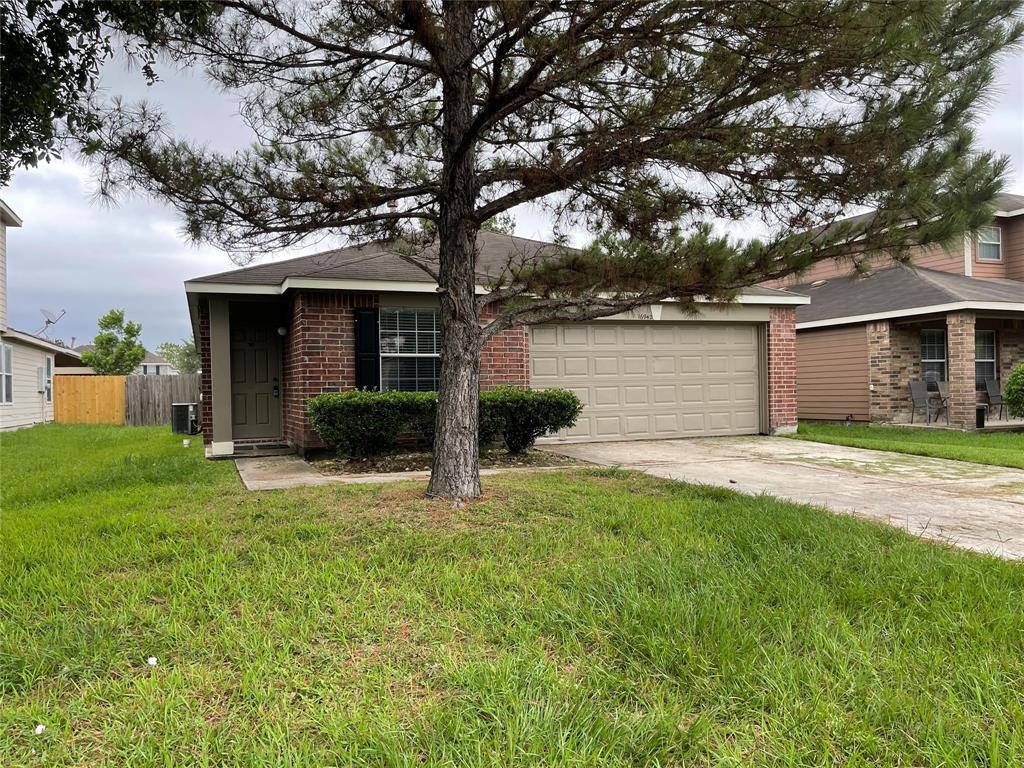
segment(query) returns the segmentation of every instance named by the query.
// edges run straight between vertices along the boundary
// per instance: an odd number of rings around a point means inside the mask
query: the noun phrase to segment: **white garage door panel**
[[[575,392],[585,406],[575,427],[560,434],[560,439],[583,440],[637,439],[756,433],[759,427],[758,340],[756,326],[719,323],[602,323],[537,326],[531,330],[531,387],[562,387]]]

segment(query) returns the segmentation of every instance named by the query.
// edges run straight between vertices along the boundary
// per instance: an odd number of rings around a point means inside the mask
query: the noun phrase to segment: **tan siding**
[[[972,271],[972,276],[982,278],[1007,278],[1007,239],[1008,231],[1003,220],[997,220],[993,223],[1000,228],[1002,241],[1001,250],[1002,259],[998,262],[988,261],[979,261],[978,256],[978,248],[977,237],[972,240],[972,256],[973,260]]]
[[[961,237],[960,242],[950,247],[936,245],[918,247],[912,250],[912,263],[918,267],[964,275],[965,267],[965,261],[964,246]]]
[[[797,335],[797,393],[799,419],[843,420],[850,414],[857,421],[867,421],[869,417],[869,383],[867,334],[865,325],[820,330],[800,331]]]
[[[1005,276],[1010,279],[1024,281],[1024,215],[1006,219],[1000,219],[1003,229],[1003,257],[1005,268]]]
[[[955,244],[951,247],[939,246],[918,247],[911,250],[911,260],[914,265],[919,267],[964,275],[964,249],[962,244]],[[851,263],[847,260],[830,259],[816,264],[806,273],[764,283],[767,287],[783,287],[796,284],[805,284],[818,280],[849,276],[853,271]],[[877,256],[872,260],[878,270],[892,266],[892,261],[883,256]]]
[[[53,420],[53,404],[46,402],[44,393],[38,392],[38,368],[45,366],[45,360],[50,354],[42,350],[5,337],[3,342],[11,345],[13,362],[13,403],[0,405],[0,429],[12,429]]]

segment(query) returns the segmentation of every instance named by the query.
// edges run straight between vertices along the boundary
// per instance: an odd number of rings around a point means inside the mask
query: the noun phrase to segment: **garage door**
[[[709,323],[655,323],[606,321],[587,324],[544,325],[531,328],[531,387],[562,387],[577,393],[585,407],[576,426],[558,437],[577,441],[666,438],[711,435],[753,434],[759,431],[758,329],[753,324]]]

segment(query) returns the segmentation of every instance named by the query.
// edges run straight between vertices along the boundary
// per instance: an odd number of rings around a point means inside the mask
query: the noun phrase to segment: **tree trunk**
[[[439,285],[442,333],[441,368],[433,461],[428,496],[450,499],[473,498],[480,496],[478,434],[479,402],[480,324],[475,302],[476,239],[478,227],[473,217],[477,191],[476,187],[474,150],[464,140],[472,120],[472,85],[469,64],[473,48],[472,23],[474,8],[473,3],[451,2],[445,4],[446,63],[443,81],[442,192],[439,209]]]

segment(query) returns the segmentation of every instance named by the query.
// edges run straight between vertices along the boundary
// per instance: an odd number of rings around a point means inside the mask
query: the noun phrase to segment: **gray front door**
[[[232,435],[234,439],[259,438],[281,438],[281,364],[280,341],[275,324],[266,320],[267,312],[260,313],[255,307],[236,310],[232,309],[231,316],[231,355]]]

